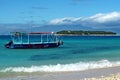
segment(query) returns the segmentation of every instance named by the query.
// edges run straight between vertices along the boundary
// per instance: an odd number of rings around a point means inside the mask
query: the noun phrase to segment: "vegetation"
[[[101,31],[81,31],[83,30],[77,31],[65,30],[57,32],[57,34],[61,34],[66,35],[70,34],[73,35],[116,35],[116,33],[114,32]]]

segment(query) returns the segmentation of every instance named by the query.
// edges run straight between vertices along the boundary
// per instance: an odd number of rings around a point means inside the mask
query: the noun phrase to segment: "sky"
[[[35,31],[39,32],[40,31],[52,31],[69,30],[104,30],[111,31],[119,33],[120,29],[120,4],[119,6],[120,0],[0,0],[0,26],[2,30],[0,30],[0,34],[3,34],[8,33],[11,31],[31,31],[29,32]]]

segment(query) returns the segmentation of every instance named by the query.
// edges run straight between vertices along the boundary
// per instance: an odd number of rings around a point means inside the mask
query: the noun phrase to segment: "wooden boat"
[[[5,45],[6,48],[17,49],[30,49],[45,48],[49,48],[60,47],[58,46],[63,45],[63,41],[59,39],[57,35],[52,32],[46,32],[32,33],[27,33],[17,32],[13,32],[11,36],[11,41]],[[24,36],[26,37],[23,37]]]

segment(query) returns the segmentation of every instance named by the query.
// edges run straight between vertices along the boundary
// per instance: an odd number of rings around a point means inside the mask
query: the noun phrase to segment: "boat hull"
[[[35,44],[12,44],[14,43],[10,44],[6,44],[5,46],[6,48],[17,49],[33,49],[46,48],[52,48],[57,47],[61,45],[58,41],[57,43],[49,43]]]

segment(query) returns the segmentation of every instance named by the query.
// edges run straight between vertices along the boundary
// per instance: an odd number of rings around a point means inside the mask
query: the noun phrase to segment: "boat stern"
[[[5,44],[6,49],[7,48],[11,48],[10,47],[13,43],[13,41],[8,42],[10,43]]]

